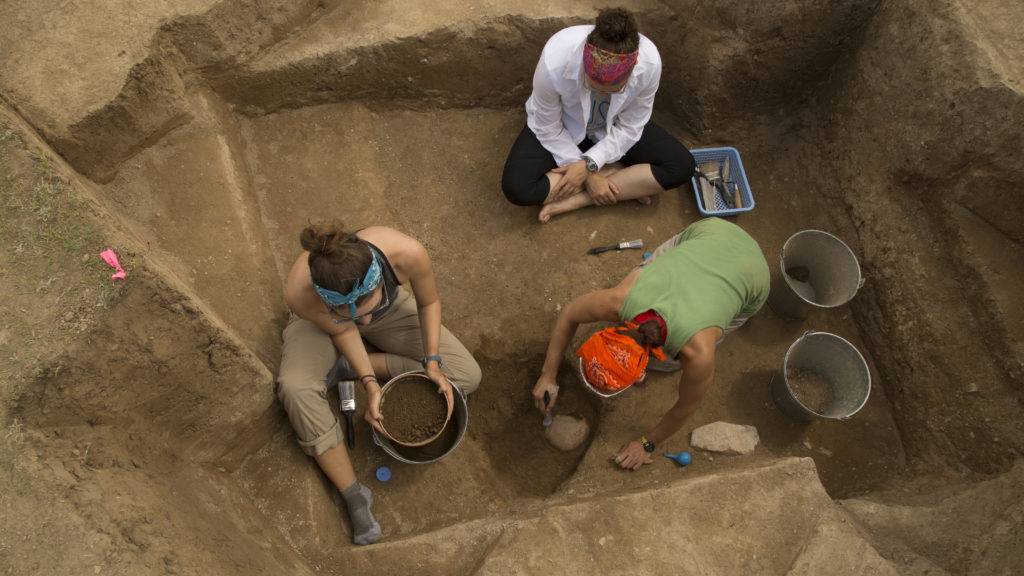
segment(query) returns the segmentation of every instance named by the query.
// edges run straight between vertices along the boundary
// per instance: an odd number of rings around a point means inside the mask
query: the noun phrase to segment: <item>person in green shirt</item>
[[[648,459],[655,446],[677,432],[699,405],[714,378],[716,344],[760,309],[769,295],[770,269],[757,242],[736,224],[717,218],[706,218],[691,225],[665,243],[613,288],[595,291],[576,298],[562,310],[553,329],[542,370],[532,392],[535,406],[546,415],[555,406],[558,389],[556,375],[562,358],[579,325],[598,321],[615,322],[617,326],[594,334],[578,351],[582,382],[602,396],[615,395],[645,377],[649,354],[668,356],[668,360],[650,364],[650,369],[666,371],[682,369],[677,401],[655,425],[638,438],[626,442],[615,458],[621,468],[636,470]]]

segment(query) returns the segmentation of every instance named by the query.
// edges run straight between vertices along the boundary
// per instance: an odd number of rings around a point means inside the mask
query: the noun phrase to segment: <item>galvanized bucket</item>
[[[843,242],[831,234],[817,230],[805,230],[792,235],[786,242],[780,254],[777,269],[772,271],[769,305],[778,313],[795,318],[806,318],[812,310],[837,307],[850,301],[863,283],[857,258]],[[800,269],[808,277],[799,278],[786,272]]]
[[[867,364],[855,347],[843,338],[830,333],[808,331],[791,345],[785,356],[781,373],[773,376],[770,385],[773,402],[780,411],[793,419],[806,421],[820,419],[846,421],[860,410],[866,403],[870,395],[871,379]],[[805,370],[813,372],[827,383],[830,389],[828,404],[815,410],[803,403],[789,381],[790,370]]]
[[[462,391],[453,386],[453,395],[454,405],[452,412],[451,419],[445,427],[440,436],[424,446],[408,447],[396,444],[372,427],[374,442],[395,459],[408,464],[426,464],[435,462],[440,460],[456,449],[462,440],[468,427],[468,407],[465,395]],[[395,376],[390,382],[415,372]]]

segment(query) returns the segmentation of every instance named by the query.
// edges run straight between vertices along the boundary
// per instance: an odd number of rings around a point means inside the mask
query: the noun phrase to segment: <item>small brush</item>
[[[355,449],[354,433],[353,416],[355,409],[354,381],[350,380],[345,380],[338,383],[339,401],[340,410],[344,416],[346,421],[346,438],[349,449]]]
[[[598,254],[603,252],[615,250],[636,249],[643,249],[643,241],[640,239],[624,242],[622,242],[616,245],[591,248],[586,252],[589,254]]]

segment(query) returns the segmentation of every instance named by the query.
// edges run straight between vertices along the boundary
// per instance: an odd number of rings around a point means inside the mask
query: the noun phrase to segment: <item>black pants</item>
[[[517,205],[541,205],[548,196],[550,185],[546,174],[557,166],[552,154],[543,146],[529,127],[524,126],[509,152],[502,176],[502,189],[509,201]],[[696,166],[693,156],[675,137],[653,122],[648,122],[645,126],[640,139],[619,161],[628,166],[639,164],[650,164],[654,178],[664,190],[680,186],[693,176]],[[594,144],[585,138],[580,147],[584,152]]]

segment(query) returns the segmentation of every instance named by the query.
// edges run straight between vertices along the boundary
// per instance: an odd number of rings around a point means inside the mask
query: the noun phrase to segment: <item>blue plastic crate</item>
[[[692,184],[698,208],[701,214],[705,216],[729,216],[752,210],[755,204],[747,179],[739,153],[734,147],[721,147],[692,150],[691,151],[698,167],[705,162],[716,161],[723,163],[728,156],[730,160],[730,169],[729,182],[737,184],[743,206],[739,208],[728,208],[720,194],[716,191],[714,209],[710,210],[704,206],[696,176],[691,179]]]

